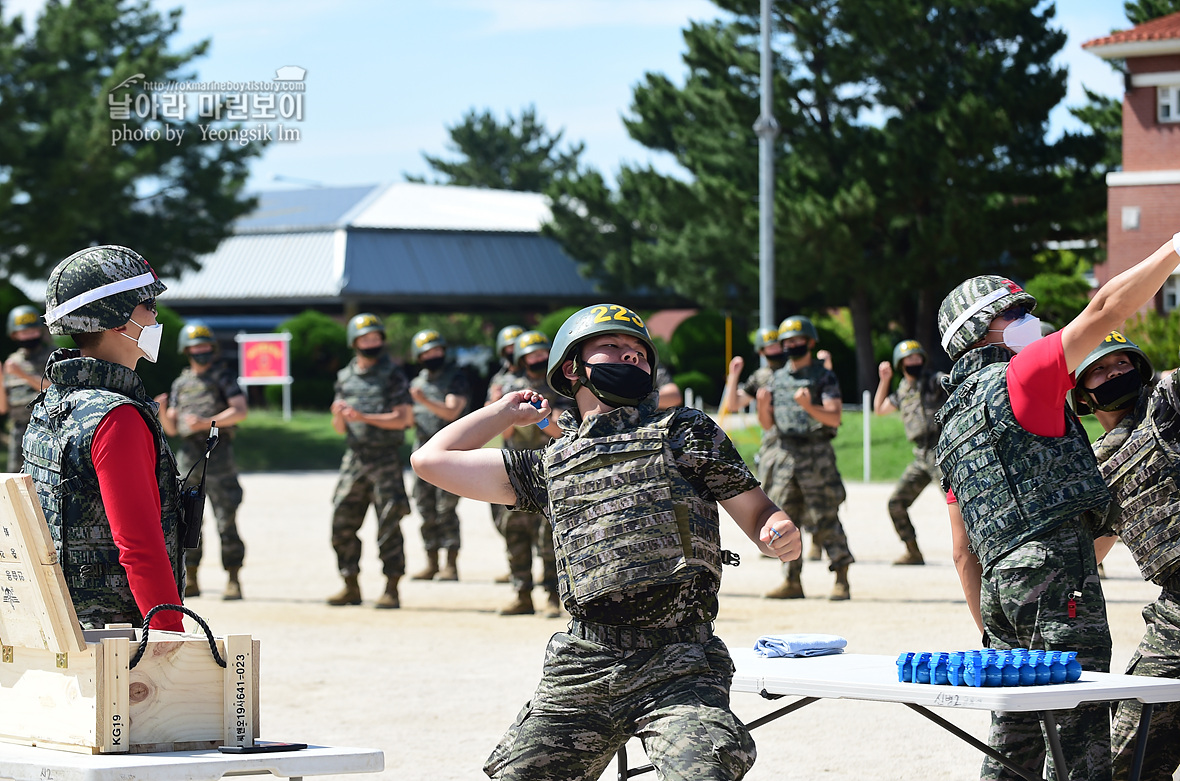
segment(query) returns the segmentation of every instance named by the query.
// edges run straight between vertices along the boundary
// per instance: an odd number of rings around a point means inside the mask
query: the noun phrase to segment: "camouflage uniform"
[[[5,373],[4,381],[9,407],[8,471],[14,473],[22,471],[23,459],[22,441],[31,416],[30,405],[39,393],[24,380],[12,373]],[[9,356],[8,361],[18,363],[24,372],[34,376],[42,376],[47,362],[54,349],[49,343],[42,341],[38,348],[31,352],[24,348],[20,348]]]
[[[1095,514],[1103,512],[1110,499],[1079,422],[1069,413],[1065,437],[1040,437],[1021,428],[1012,411],[1006,379],[1010,350],[998,344],[968,350],[955,364],[945,384],[951,396],[937,416],[943,427],[936,451],[944,490],[955,491],[972,551],[982,565],[981,614],[991,648],[1034,648],[1078,651],[1078,659],[1086,670],[1108,671],[1112,644],[1094,552]],[[1069,767],[1054,778],[1110,779],[1109,706],[1085,705],[1059,715],[1060,736]],[[1046,744],[1037,714],[995,712],[988,744],[1023,766],[1039,769],[1046,755]],[[1015,778],[991,758],[984,760],[982,779]]]
[[[1180,479],[1180,395],[1177,384],[1180,373],[1171,373],[1154,388],[1145,385],[1136,408],[1093,445],[1102,471],[1116,498],[1110,516],[1114,530],[1122,536],[1147,579],[1162,586],[1160,597],[1142,610],[1146,631],[1126,670],[1127,674],[1180,679],[1180,517],[1176,484]],[[1142,779],[1171,779],[1180,762],[1180,703],[1162,703],[1154,705],[1142,775]],[[1134,699],[1119,702],[1112,735],[1115,778],[1126,778],[1130,772],[1142,705]]]
[[[775,462],[779,457],[775,452],[779,447],[779,439],[776,428],[763,430],[759,449],[755,456],[755,463],[760,483],[765,486],[769,486],[769,465]],[[740,389],[752,399],[756,398],[759,390],[765,387],[770,387],[775,370],[768,366],[762,366],[751,373]]]
[[[505,360],[503,360],[499,369],[493,376],[489,382],[486,402],[490,403],[495,400],[521,379],[522,375],[514,365]],[[492,503],[490,507],[494,526],[500,534],[504,537],[504,515],[507,510],[506,506]]]
[[[399,451],[404,441],[404,431],[379,428],[357,421],[346,423],[346,449],[333,499],[332,545],[337,557],[339,571],[345,578],[359,574],[361,544],[357,536],[370,503],[374,506],[377,518],[377,542],[384,575],[388,578],[400,577],[405,571],[404,542],[399,520],[410,512]],[[362,413],[387,413],[399,406],[411,403],[405,375],[384,352],[375,365],[363,371],[358,367],[356,358],[338,372],[335,388],[336,397]]]
[[[837,429],[821,425],[792,399],[797,387],[810,387],[813,400],[840,398],[838,381],[834,373],[814,361],[803,369],[792,371],[789,365],[775,372],[772,380],[775,426],[779,446],[777,452],[772,452],[760,468],[768,496],[793,519],[813,535],[829,556],[831,572],[843,569],[855,561],[848,547],[846,536],[838,516],[838,507],[846,499],[846,491],[837,467],[832,441]],[[787,578],[797,578],[802,566],[801,558],[782,566]]]
[[[460,526],[456,509],[459,497],[421,480],[417,480],[414,489],[415,504],[422,519],[421,533],[427,553],[441,550],[458,550],[460,546]],[[454,364],[448,363],[433,374],[424,368],[411,382],[411,387],[420,388],[432,401],[443,402],[447,395],[455,395],[466,399],[468,394],[468,383],[466,377]],[[414,414],[417,449],[447,424],[440,417],[421,404],[414,404]]]
[[[719,584],[717,503],[758,486],[725,434],[704,414],[685,408],[658,411],[658,394],[652,393],[637,407],[620,407],[582,422],[569,410],[559,420],[565,436],[542,451],[503,451],[504,463],[520,509],[567,520],[565,532],[555,533],[562,599],[573,618],[568,632],[554,634],[547,647],[542,681],[483,768],[492,778],[598,779],[615,753],[631,736],[639,736],[661,779],[741,779],[754,762],[755,748],[748,730],[730,710],[729,688],[734,668],[724,644],[712,634]],[[586,514],[582,499],[603,491],[612,496],[606,513],[596,513],[594,523],[634,535],[660,528],[691,528],[692,565],[680,554],[683,538],[670,550],[654,550],[646,560],[608,548],[585,555],[585,547],[572,544]],[[634,461],[586,462],[588,446],[619,439],[642,446],[643,468]],[[650,480],[656,464],[670,463],[662,491],[620,490]],[[577,459],[604,479],[581,480],[567,471]],[[624,583],[603,588],[599,577],[580,577],[608,570]],[[635,502],[637,496],[657,503],[651,508]],[[665,512],[669,500],[678,512]]]
[[[907,439],[914,444],[914,460],[908,465],[888,501],[888,510],[899,537],[904,542],[912,542],[917,538],[907,509],[930,482],[938,484],[941,478],[936,462],[934,449],[940,432],[940,427],[935,416],[947,397],[941,383],[945,374],[924,369],[917,378],[904,377],[898,387],[888,398],[889,402],[900,411]]]
[[[176,410],[178,431],[183,438],[177,458],[182,475],[189,476],[185,487],[199,485],[202,473],[201,461],[204,457],[208,430],[189,431],[184,423],[184,415],[189,414],[208,419],[231,406],[229,400],[244,393],[225,364],[215,363],[199,374],[187,366],[172,384],[169,400],[169,406]],[[244,495],[238,477],[233,447],[236,430],[233,426],[219,429],[219,440],[205,467],[207,495],[215,516],[219,535],[222,565],[227,570],[242,567],[246,550],[236,527],[236,513]],[[188,566],[197,567],[203,556],[203,536],[196,548],[187,553]]]
[[[111,531],[91,454],[92,439],[103,417],[122,404],[130,404],[140,413],[152,434],[156,449],[156,476],[160,492],[163,538],[180,594],[184,588],[183,554],[179,539],[179,496],[177,470],[167,440],[156,418],[157,406],[146,393],[138,374],[125,366],[82,356],[77,350],[58,350],[45,371],[52,385],[34,407],[24,442],[26,473],[32,476],[78,618],[84,628],[101,628],[109,623],[142,624],[143,617],[134,598]]]

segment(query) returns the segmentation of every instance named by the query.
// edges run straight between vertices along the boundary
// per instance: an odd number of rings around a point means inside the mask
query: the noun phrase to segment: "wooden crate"
[[[46,523],[29,475],[0,474],[0,741],[93,753],[142,752],[211,748],[221,745],[251,745],[258,735],[258,680],[259,644],[246,634],[214,639],[219,652],[228,664],[224,670],[214,661],[206,635],[151,631],[145,653],[133,669],[129,664],[139,644],[139,630],[119,626],[88,633],[80,628]]]

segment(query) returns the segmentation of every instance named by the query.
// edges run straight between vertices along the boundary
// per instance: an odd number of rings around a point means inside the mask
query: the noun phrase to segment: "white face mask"
[[[141,330],[139,337],[135,339],[127,334],[122,335],[137,342],[139,348],[147,360],[152,363],[157,362],[160,347],[162,339],[163,324],[154,324],[145,327],[141,325]],[[135,320],[130,320],[137,325],[140,325]]]
[[[1014,353],[1018,353],[1028,346],[1042,337],[1040,319],[1026,312],[1021,319],[1014,321],[1004,329],[990,329],[994,330],[1001,330],[1003,337],[1003,343]]]

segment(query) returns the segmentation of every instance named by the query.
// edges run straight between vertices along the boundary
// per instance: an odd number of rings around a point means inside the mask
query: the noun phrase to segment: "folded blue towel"
[[[807,633],[766,635],[757,640],[754,647],[755,652],[764,657],[807,657],[842,653],[847,643],[846,639],[836,635]]]

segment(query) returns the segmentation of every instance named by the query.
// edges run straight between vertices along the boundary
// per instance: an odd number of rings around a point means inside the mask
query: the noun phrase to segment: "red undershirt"
[[[1065,395],[1074,385],[1074,374],[1068,371],[1065,361],[1060,330],[1032,343],[1009,361],[1006,378],[1012,409],[1018,423],[1027,431],[1035,435],[1047,437],[1062,437],[1066,432]],[[947,503],[955,503],[953,492],[947,491]]]
[[[161,505],[156,473],[156,450],[151,431],[139,412],[132,405],[123,404],[108,413],[98,425],[92,444],[92,455],[104,506],[114,541],[119,551],[119,561],[126,571],[132,594],[142,615],[159,604],[181,604],[160,521]],[[152,618],[151,628],[178,632],[183,631],[182,614],[174,611],[162,611]]]

